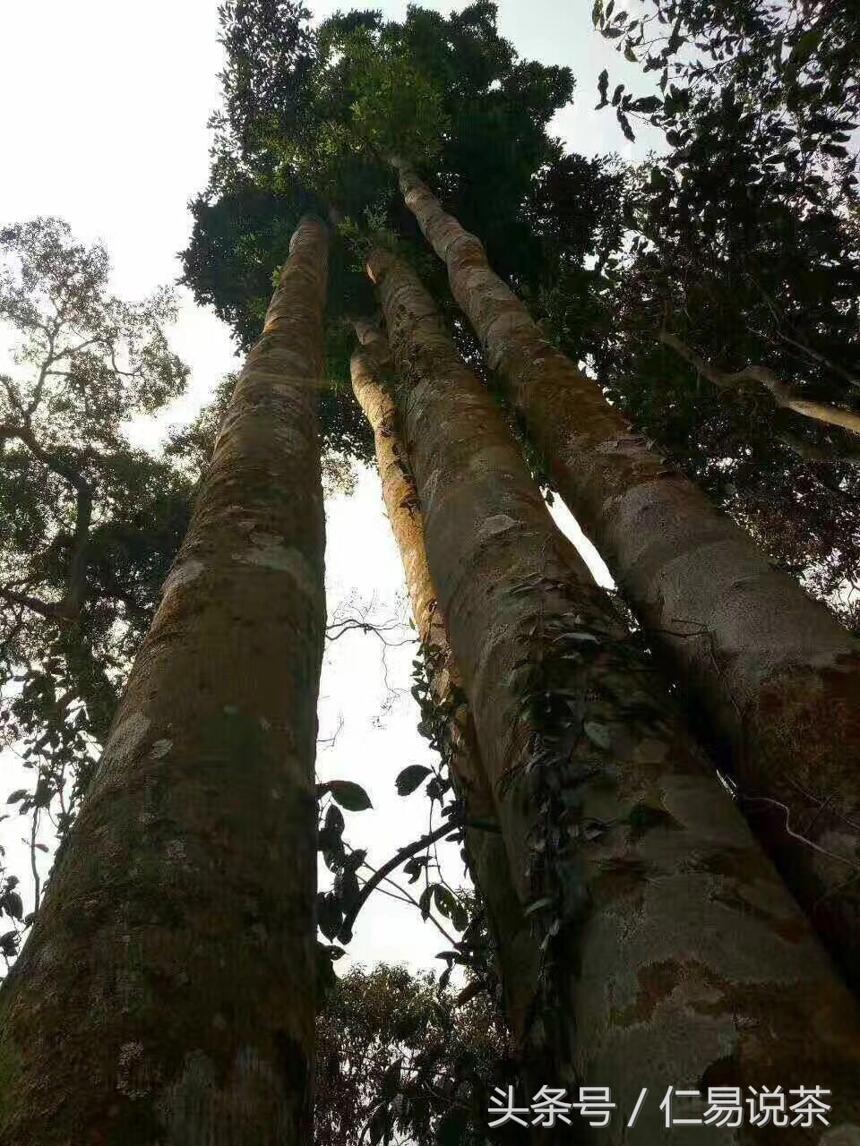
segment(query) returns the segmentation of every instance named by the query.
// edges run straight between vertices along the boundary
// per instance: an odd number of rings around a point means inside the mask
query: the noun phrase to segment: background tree
[[[637,117],[663,130],[667,151],[629,174],[625,211],[630,247],[606,268],[606,338],[594,362],[608,394],[767,546],[771,554],[856,626],[860,602],[858,563],[860,437],[844,427],[860,428],[860,377],[858,373],[860,272],[856,131],[860,117],[860,92],[857,81],[860,38],[855,7],[840,0],[772,4],[765,0],[732,0],[713,6],[690,0],[651,0],[634,16],[598,0],[593,12],[598,29],[659,82],[657,93],[638,97],[602,74],[599,95],[631,137]]]
[[[0,375],[0,683],[2,744],[16,746],[33,772],[33,785],[13,794],[18,812],[31,814],[31,845],[36,848],[40,817],[52,816],[61,835],[68,828],[98,749],[104,741],[131,656],[147,626],[158,593],[188,521],[190,483],[172,467],[131,444],[125,430],[130,418],[154,413],[183,390],[188,371],[168,347],[166,331],[176,314],[172,293],[165,288],[137,305],[122,301],[111,292],[109,259],[102,246],[80,244],[62,220],[42,218],[0,230],[0,321],[9,346],[8,369]],[[2,936],[4,955],[15,953],[18,927]],[[20,922],[23,905],[13,896],[11,915]],[[36,907],[40,888],[34,862]]]
[[[492,998],[482,993],[460,1004],[458,991],[449,986],[441,987],[431,974],[411,975],[405,968],[379,964],[371,970],[353,967],[332,988],[318,1020],[317,1098],[315,1128],[317,1146],[358,1146],[361,1142],[408,1146],[478,1146],[485,1143],[488,1099],[493,1087],[514,1081],[513,1062],[507,1036]],[[501,1128],[494,1137],[504,1143],[510,1136],[510,1128]]]

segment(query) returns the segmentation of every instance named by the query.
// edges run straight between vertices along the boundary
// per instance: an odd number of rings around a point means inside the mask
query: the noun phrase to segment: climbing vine
[[[530,830],[527,879],[533,898],[524,911],[540,944],[541,966],[526,1039],[530,1055],[540,1058],[552,1048],[552,1061],[570,1063],[569,1085],[574,1083],[572,1030],[559,1019],[574,1012],[565,1001],[570,989],[570,967],[578,965],[577,951],[590,907],[584,860],[587,847],[616,825],[585,813],[585,797],[594,784],[614,786],[619,752],[618,723],[642,733],[648,727],[657,735],[661,712],[638,690],[626,697],[619,696],[610,684],[618,670],[627,681],[632,671],[642,677],[650,667],[642,636],[628,629],[623,609],[600,590],[539,574],[522,582],[514,592],[535,595],[539,602],[525,635],[523,655],[514,667],[514,680],[521,697],[517,719],[526,748],[502,778],[498,792],[503,799],[522,784],[536,813]],[[637,805],[628,817],[633,830],[643,830],[666,817],[659,809]],[[567,611],[545,609],[546,599],[569,602]]]

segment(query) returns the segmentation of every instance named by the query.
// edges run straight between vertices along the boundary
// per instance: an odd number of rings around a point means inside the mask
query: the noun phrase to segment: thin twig
[[[460,829],[462,824],[457,821],[449,822],[401,849],[375,872],[362,889],[358,899],[352,909],[346,916],[341,927],[339,935],[342,942],[348,942],[356,917],[374,889],[392,872],[404,862],[439,839]]]

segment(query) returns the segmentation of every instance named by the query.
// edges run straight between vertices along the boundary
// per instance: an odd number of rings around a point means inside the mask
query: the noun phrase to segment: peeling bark
[[[674,709],[665,684],[567,540],[558,532],[493,399],[459,358],[429,296],[410,269],[380,249],[370,254],[367,270],[378,285],[398,372],[395,393],[399,423],[421,503],[429,568],[473,714],[482,761],[491,783],[517,893],[547,937],[546,1007],[532,1017],[555,1051],[555,1084],[586,1083],[611,1087],[620,1111],[631,1112],[641,1085],[662,1096],[666,1087],[796,1085],[800,1075],[826,1079],[834,1094],[834,1117],[850,1137],[860,1135],[860,1014],[812,931]],[[687,1141],[684,1131],[666,1130],[656,1105],[644,1111],[633,1130],[620,1115],[596,1136],[604,1143],[631,1146]],[[768,1131],[697,1126],[690,1143],[768,1142]],[[824,1142],[815,1131],[794,1130],[793,1142]]]
[[[494,803],[481,761],[472,718],[449,642],[428,566],[419,502],[402,441],[399,435],[394,400],[381,378],[392,360],[386,338],[369,323],[355,323],[362,346],[350,359],[353,390],[374,434],[376,457],[388,517],[402,560],[413,617],[429,664],[435,668],[429,681],[435,703],[447,716],[451,772],[466,811],[467,823],[495,821]],[[528,1014],[535,995],[539,955],[512,884],[505,848],[500,834],[467,827],[464,837],[472,875],[484,902],[497,955],[506,1016],[518,1046],[526,1042]]]
[[[726,757],[753,827],[849,979],[860,986],[860,645],[823,606],[811,600],[794,580],[771,566],[763,552],[692,484],[668,466],[605,400],[599,388],[547,342],[521,302],[491,269],[479,240],[465,231],[407,166],[399,163],[401,189],[425,236],[447,266],[452,292],[484,345],[489,365],[498,372],[508,401],[520,414],[554,484],[604,558],[625,597],[685,693],[706,740]]]
[[[42,911],[0,996],[0,1140],[26,1146],[304,1146],[312,1139],[315,950],[316,816],[313,773],[317,691],[325,628],[323,580],[324,529],[317,420],[318,389],[323,376],[322,319],[326,286],[327,229],[306,217],[297,229],[260,339],[248,356],[204,479],[184,544],[165,584],[161,603],[138,656],[80,815],[58,858]]]

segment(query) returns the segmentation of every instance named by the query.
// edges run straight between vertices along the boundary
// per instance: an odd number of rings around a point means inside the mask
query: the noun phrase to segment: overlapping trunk
[[[496,950],[506,1015],[516,1040],[526,1054],[527,1021],[536,988],[539,953],[513,887],[502,835],[486,828],[495,821],[495,809],[475,738],[474,726],[448,639],[428,565],[418,498],[398,429],[393,396],[382,378],[391,361],[386,338],[371,324],[355,323],[362,346],[351,356],[352,387],[374,433],[376,459],[390,525],[401,556],[413,616],[430,675],[430,688],[436,708],[444,721],[448,762],[466,814],[465,844],[471,870],[485,905]]]
[[[856,1005],[784,885],[673,708],[666,686],[551,518],[491,397],[459,359],[428,295],[410,269],[379,249],[369,256],[368,269],[379,290],[398,371],[395,392],[400,426],[421,503],[429,568],[472,710],[482,761],[490,780],[518,897],[540,923],[547,942],[544,1005],[532,1018],[546,1029],[558,1065],[553,1085],[580,1080],[610,1087],[619,1113],[599,1136],[605,1143],[647,1144],[685,1140],[665,1126],[656,1102],[642,1110],[634,1128],[625,1128],[641,1086],[662,1097],[667,1087],[791,1085],[803,1074],[829,1080],[838,1121],[860,1134],[860,1021]],[[697,1128],[697,1140],[719,1143],[763,1141],[757,1130]]]
[[[485,347],[489,365],[498,372],[508,401],[520,414],[554,484],[601,553],[625,597],[687,695],[706,740],[726,756],[755,829],[825,941],[856,984],[860,966],[860,644],[790,578],[772,567],[753,541],[637,436],[592,381],[547,342],[521,302],[491,269],[480,242],[449,215],[411,169],[400,164],[400,186],[427,239],[446,264],[453,293]]]
[[[328,238],[324,224],[305,217],[296,232],[259,341],[248,356],[200,490],[188,533],[138,656],[81,813],[59,857],[42,912],[0,997],[0,1140],[22,1146],[305,1146],[312,1138],[311,1086],[314,1031],[316,834],[314,775],[317,694],[325,625],[323,578],[324,529],[317,420]]]

